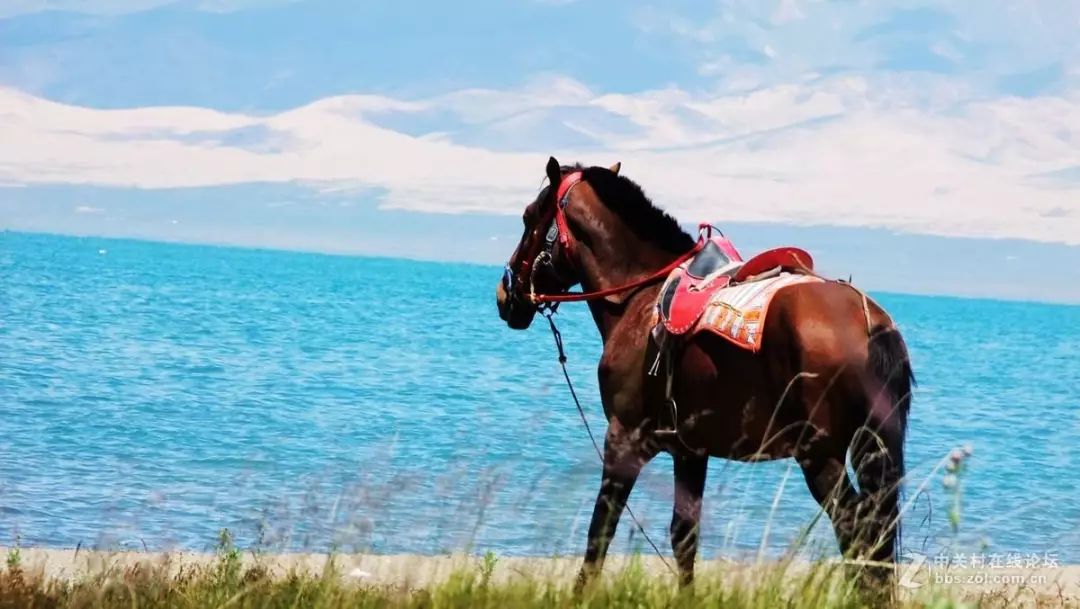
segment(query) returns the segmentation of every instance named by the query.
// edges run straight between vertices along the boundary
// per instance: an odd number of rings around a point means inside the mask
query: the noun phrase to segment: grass
[[[48,578],[11,559],[0,573],[0,608],[82,609],[195,608],[209,607],[306,609],[367,608],[407,609],[434,608],[537,608],[678,608],[717,607],[737,609],[840,609],[881,606],[881,600],[862,597],[837,563],[817,563],[794,569],[779,563],[765,568],[703,573],[693,587],[680,590],[670,578],[650,573],[639,559],[631,559],[622,569],[612,572],[584,593],[576,593],[566,578],[492,577],[500,560],[491,553],[477,559],[474,567],[461,569],[443,581],[421,588],[371,584],[345,574],[331,558],[321,572],[292,571],[276,576],[257,562],[247,564],[227,533],[223,533],[215,558],[207,563],[175,569],[167,563],[141,563],[123,568],[104,568],[78,579]],[[925,593],[919,597],[894,604],[898,607],[923,607],[937,609],[972,607],[939,593]]]
[[[378,583],[340,567],[346,556],[329,556],[324,566],[309,571],[296,566],[287,571],[273,570],[271,555],[246,555],[233,546],[230,535],[223,533],[216,553],[202,562],[180,563],[163,560],[103,566],[77,577],[48,577],[28,561],[10,560],[0,572],[0,609],[135,609],[254,608],[311,609],[366,608],[405,609],[544,609],[567,608],[597,609],[698,608],[752,609],[851,609],[890,606],[899,609],[1002,609],[1022,606],[1055,608],[1075,606],[1075,600],[1002,590],[979,597],[948,588],[929,585],[890,603],[888,598],[862,594],[841,563],[834,561],[747,564],[737,563],[700,569],[695,585],[681,590],[665,572],[649,567],[647,559],[636,557],[610,564],[599,582],[582,593],[575,593],[572,579],[553,571],[520,572],[491,553],[469,559],[448,577],[417,586],[402,583]],[[421,571],[425,557],[417,556],[416,571]]]
[[[331,567],[320,574],[291,573],[276,579],[257,566],[243,570],[224,559],[213,565],[175,574],[152,567],[133,567],[120,572],[105,572],[77,581],[48,580],[32,577],[19,568],[7,568],[0,576],[0,607],[133,609],[131,608],[274,607],[297,609],[323,609],[353,607],[403,608],[649,608],[653,607],[686,608],[700,607],[821,609],[852,608],[877,605],[858,597],[849,585],[825,568],[797,577],[766,576],[752,585],[715,577],[706,578],[690,589],[680,590],[664,579],[649,575],[632,565],[579,596],[566,584],[525,579],[500,583],[487,582],[482,572],[463,571],[455,574],[444,582],[421,590],[351,583]],[[907,601],[902,607],[961,607],[945,597]]]

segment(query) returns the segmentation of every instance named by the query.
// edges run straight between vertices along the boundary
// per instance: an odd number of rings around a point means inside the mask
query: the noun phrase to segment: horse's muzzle
[[[523,301],[513,289],[514,279],[513,273],[507,267],[496,291],[497,305],[500,318],[505,321],[511,329],[525,329],[530,326],[537,310],[534,304]]]

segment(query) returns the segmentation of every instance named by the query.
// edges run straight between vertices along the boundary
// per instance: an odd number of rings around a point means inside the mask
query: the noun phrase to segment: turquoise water
[[[499,270],[492,267],[6,233],[0,235],[0,544],[206,549],[219,529],[228,526],[242,542],[280,548],[429,552],[470,548],[515,554],[579,553],[600,473],[595,455],[562,382],[546,325],[513,333],[496,317],[493,293]],[[906,547],[933,554],[948,544],[972,549],[985,542],[996,552],[1049,552],[1066,561],[1080,562],[1080,395],[1080,307],[879,294],[906,334],[919,379],[908,446],[914,505],[906,521]],[[775,551],[792,542],[817,510],[790,462],[748,465],[712,460],[705,507],[704,552],[712,555],[754,552],[768,527],[767,547]],[[583,307],[567,305],[559,312],[572,372],[595,427],[602,429],[593,368],[599,352],[599,339]],[[670,460],[664,455],[650,465],[630,500],[650,533],[665,549],[671,497]],[[964,441],[975,450],[963,487],[960,536],[953,538],[945,515],[951,500],[929,468]],[[615,549],[638,549],[641,539],[624,520]],[[831,549],[830,531],[819,525],[811,539]]]

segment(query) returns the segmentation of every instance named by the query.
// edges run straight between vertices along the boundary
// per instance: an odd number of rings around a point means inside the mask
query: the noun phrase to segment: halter
[[[589,292],[568,292],[552,294],[536,292],[533,275],[539,267],[545,264],[553,264],[553,250],[557,241],[565,257],[570,261],[573,247],[565,212],[571,190],[575,186],[583,181],[583,172],[575,171],[564,176],[557,187],[555,202],[550,211],[542,217],[541,223],[551,223],[545,235],[544,245],[534,256],[532,250],[522,259],[519,277],[507,264],[504,271],[504,284],[508,291],[515,285],[520,288],[528,287],[528,298],[532,303],[537,305],[579,301],[590,301],[625,292],[664,278],[679,265],[692,257],[704,247],[707,239],[699,239],[695,246],[664,267],[649,275],[615,287]],[[524,284],[528,276],[528,286]]]

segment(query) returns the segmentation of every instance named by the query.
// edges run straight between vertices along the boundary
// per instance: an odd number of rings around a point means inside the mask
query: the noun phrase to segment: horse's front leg
[[[671,543],[679,570],[680,585],[685,586],[693,582],[694,566],[698,548],[702,499],[706,480],[708,457],[691,454],[677,454],[673,456],[674,474],[674,508],[670,529]]]
[[[614,418],[609,425],[605,440],[603,471],[601,487],[596,500],[588,532],[588,540],[583,565],[579,574],[576,587],[579,592],[594,579],[601,569],[611,540],[615,533],[619,519],[634,485],[643,467],[656,453],[655,449],[648,448],[638,432],[625,430]]]

